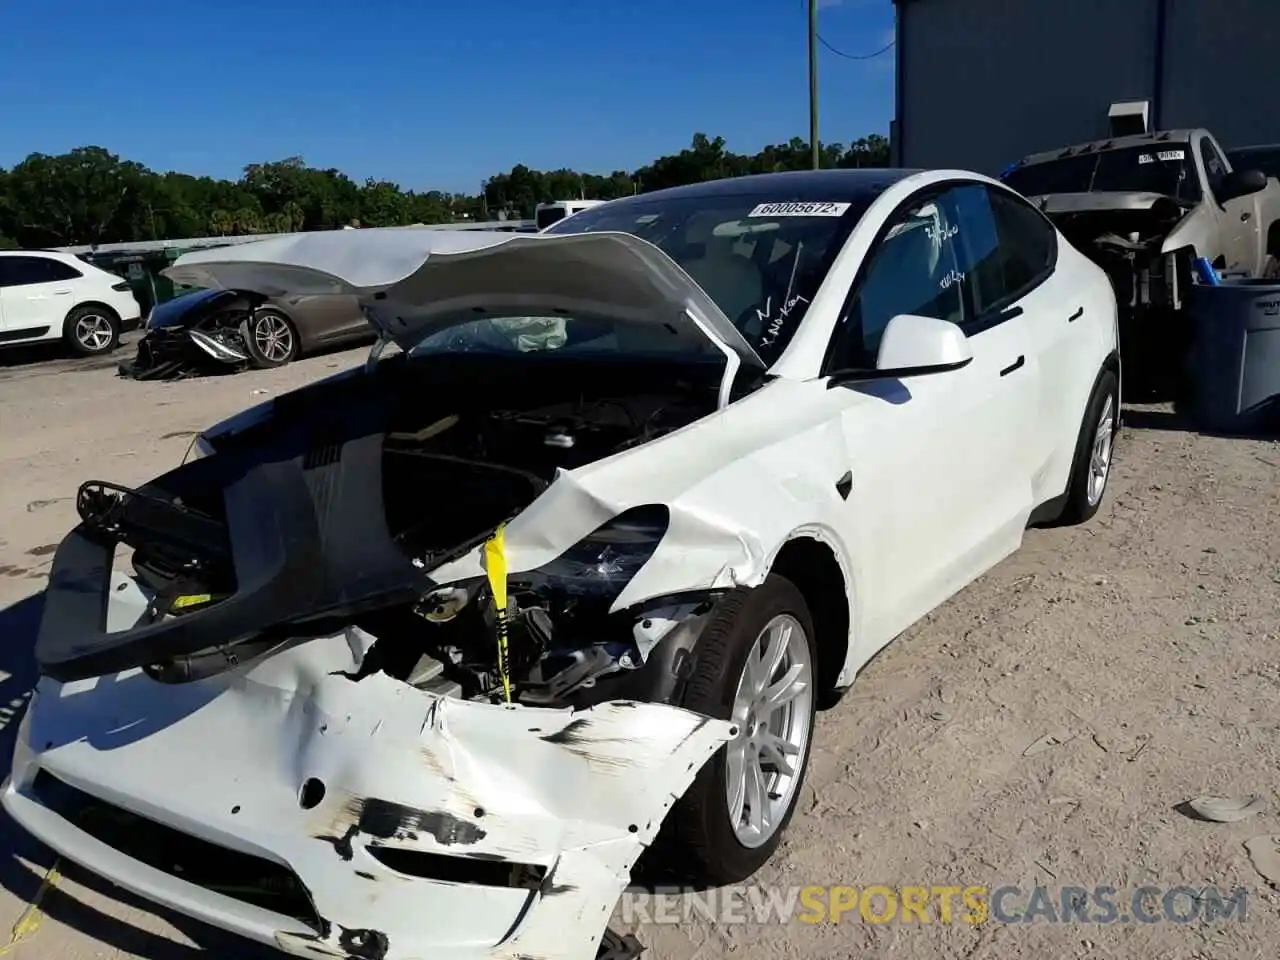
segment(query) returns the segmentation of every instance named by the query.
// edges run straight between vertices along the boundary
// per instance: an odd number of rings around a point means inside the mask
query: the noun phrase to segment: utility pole
[[[820,153],[818,123],[817,43],[817,0],[808,0],[808,15],[809,19],[808,38],[809,111],[809,122],[812,168],[816,170],[820,168]]]

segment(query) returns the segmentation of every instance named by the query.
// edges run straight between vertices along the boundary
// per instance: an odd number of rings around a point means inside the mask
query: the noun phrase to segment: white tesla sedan
[[[608,202],[533,236],[398,229],[313,234],[186,254],[170,271],[185,282],[282,294],[358,294],[381,338],[367,365],[256,407],[204,433],[197,458],[137,489],[93,481],[80,488],[80,524],[58,548],[36,651],[43,675],[24,721],[3,804],[15,820],[58,851],[138,894],[299,956],[402,958],[595,957],[607,918],[641,852],[651,845],[713,883],[745,879],[769,858],[793,813],[810,752],[815,707],[853,683],[860,668],[894,636],[1018,548],[1029,523],[1089,519],[1107,484],[1120,395],[1116,300],[1106,277],[1019,196],[988,178],[957,171],[832,171],[768,175],[708,183]],[[118,545],[132,548],[132,576],[111,572]]]

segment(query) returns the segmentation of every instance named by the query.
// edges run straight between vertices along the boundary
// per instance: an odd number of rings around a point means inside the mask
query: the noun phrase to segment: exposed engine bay
[[[403,356],[381,362],[373,372],[278,398],[271,417],[237,434],[212,439],[213,452],[136,491],[104,483],[85,484],[78,501],[84,535],[129,546],[138,582],[154,599],[146,621],[128,633],[169,633],[175,640],[142,642],[78,673],[134,663],[160,681],[183,682],[219,672],[296,640],[348,623],[377,638],[354,681],[379,670],[421,689],[471,699],[580,707],[619,698],[668,703],[679,679],[679,666],[715,596],[669,597],[639,610],[609,611],[617,595],[657,548],[667,528],[668,510],[660,504],[627,509],[539,570],[503,572],[500,527],[534,501],[561,472],[659,438],[715,410],[719,370],[633,362],[593,364],[454,357],[429,361]],[[282,534],[290,554],[272,565],[250,557],[241,539],[261,532],[234,515],[242,509],[260,526],[269,511],[297,513],[297,531]],[[429,572],[454,557],[485,549],[489,577],[436,585]],[[258,473],[280,475],[273,504],[243,502],[236,491]],[[213,645],[186,628],[201,617],[225,619]],[[258,498],[274,484],[254,486]]]
[[[1168,255],[1161,252],[1166,239],[1194,205],[1157,194],[1074,194],[1041,197],[1038,204],[1068,240],[1105,270],[1113,283],[1120,309],[1132,312],[1148,309],[1181,309],[1191,280],[1190,250]]]

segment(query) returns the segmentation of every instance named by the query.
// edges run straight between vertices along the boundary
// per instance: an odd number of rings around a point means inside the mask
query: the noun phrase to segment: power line
[[[822,45],[830,52],[842,58],[855,61],[864,61],[876,58],[887,52],[895,46],[896,40],[893,40],[878,50],[869,54],[863,55],[854,55],[844,52],[833,45],[818,33],[817,38]]]

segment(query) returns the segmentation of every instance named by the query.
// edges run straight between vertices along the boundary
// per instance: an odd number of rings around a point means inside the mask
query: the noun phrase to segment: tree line
[[[402,189],[398,184],[370,178],[361,185],[337,169],[311,167],[300,157],[247,165],[237,181],[173,172],[159,173],[98,146],[79,147],[61,155],[32,154],[8,170],[0,168],[0,246],[29,248],[324,229],[346,226],[388,226],[499,218],[528,219],[539,202],[580,198],[607,199],[722,177],[810,168],[811,156],[808,142],[796,137],[786,144],[769,145],[752,155],[728,151],[724,138],[698,133],[687,148],[632,171],[597,174],[564,169],[539,172],[521,164],[488,180],[478,195]],[[820,156],[823,167],[883,167],[889,164],[889,144],[884,136],[871,135],[848,144],[821,144]]]

